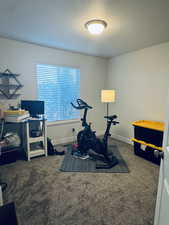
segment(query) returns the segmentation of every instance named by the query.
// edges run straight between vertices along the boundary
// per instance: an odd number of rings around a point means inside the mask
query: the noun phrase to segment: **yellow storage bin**
[[[145,120],[138,120],[140,121],[136,121],[132,123],[133,126],[137,126],[146,128],[159,131],[164,131],[164,124],[165,126],[164,122],[153,121]]]
[[[134,138],[138,140],[142,141],[146,143],[151,144],[158,147],[162,147],[163,138],[164,124],[163,122],[152,121],[146,120],[140,120],[132,123],[132,124],[134,127]]]
[[[160,158],[155,158],[154,155],[154,150],[157,150],[162,151],[163,133],[165,124],[162,122],[153,121],[145,120],[140,120],[132,123],[132,124],[134,127],[134,138],[130,139],[134,142],[134,150],[135,154],[143,157],[158,164],[160,163]]]

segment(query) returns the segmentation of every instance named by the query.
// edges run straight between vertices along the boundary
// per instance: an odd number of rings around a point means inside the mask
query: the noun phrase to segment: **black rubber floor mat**
[[[98,173],[96,172],[103,173],[128,173],[129,171],[128,167],[126,163],[120,153],[117,147],[113,145],[109,146],[110,151],[112,151],[117,158],[119,163],[110,169],[96,169],[96,164],[99,164],[99,161],[95,161],[90,159],[83,159],[75,158],[75,157],[71,155],[71,145],[70,145],[66,147],[68,148],[68,150],[64,158],[61,166],[60,171],[67,172],[91,172]]]

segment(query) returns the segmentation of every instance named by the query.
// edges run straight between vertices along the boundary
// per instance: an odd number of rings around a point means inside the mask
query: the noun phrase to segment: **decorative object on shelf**
[[[17,91],[23,87],[23,86],[20,82],[17,77],[19,76],[19,74],[15,74],[13,73],[8,69],[7,68],[4,72],[0,72],[0,92],[1,92],[0,96],[1,100],[2,98],[11,99],[15,99],[21,94],[16,94]]]
[[[106,103],[107,103],[107,117],[109,114],[109,103],[114,102],[115,102],[115,90],[101,90],[101,102]]]

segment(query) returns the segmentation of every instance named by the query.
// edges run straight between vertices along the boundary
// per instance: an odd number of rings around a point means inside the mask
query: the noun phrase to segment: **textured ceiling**
[[[0,36],[29,42],[56,48],[93,55],[106,57],[110,57],[164,42],[169,41],[169,1],[159,0],[0,0]],[[91,36],[84,27],[84,24],[90,19],[103,19],[109,24],[105,31],[101,36]]]

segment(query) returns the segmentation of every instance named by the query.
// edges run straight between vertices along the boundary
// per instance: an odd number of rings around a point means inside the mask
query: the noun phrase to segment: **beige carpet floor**
[[[65,173],[58,171],[64,156],[53,156],[36,158],[31,160],[31,162],[21,161],[6,165],[0,167],[1,178],[8,183],[8,188],[4,195],[5,203],[14,201],[16,205],[17,215],[20,225],[153,225],[156,196],[158,180],[159,166],[134,155],[132,146],[118,141],[111,140],[111,142],[117,144],[119,149],[129,168],[130,173],[107,173],[103,174],[87,173]]]

